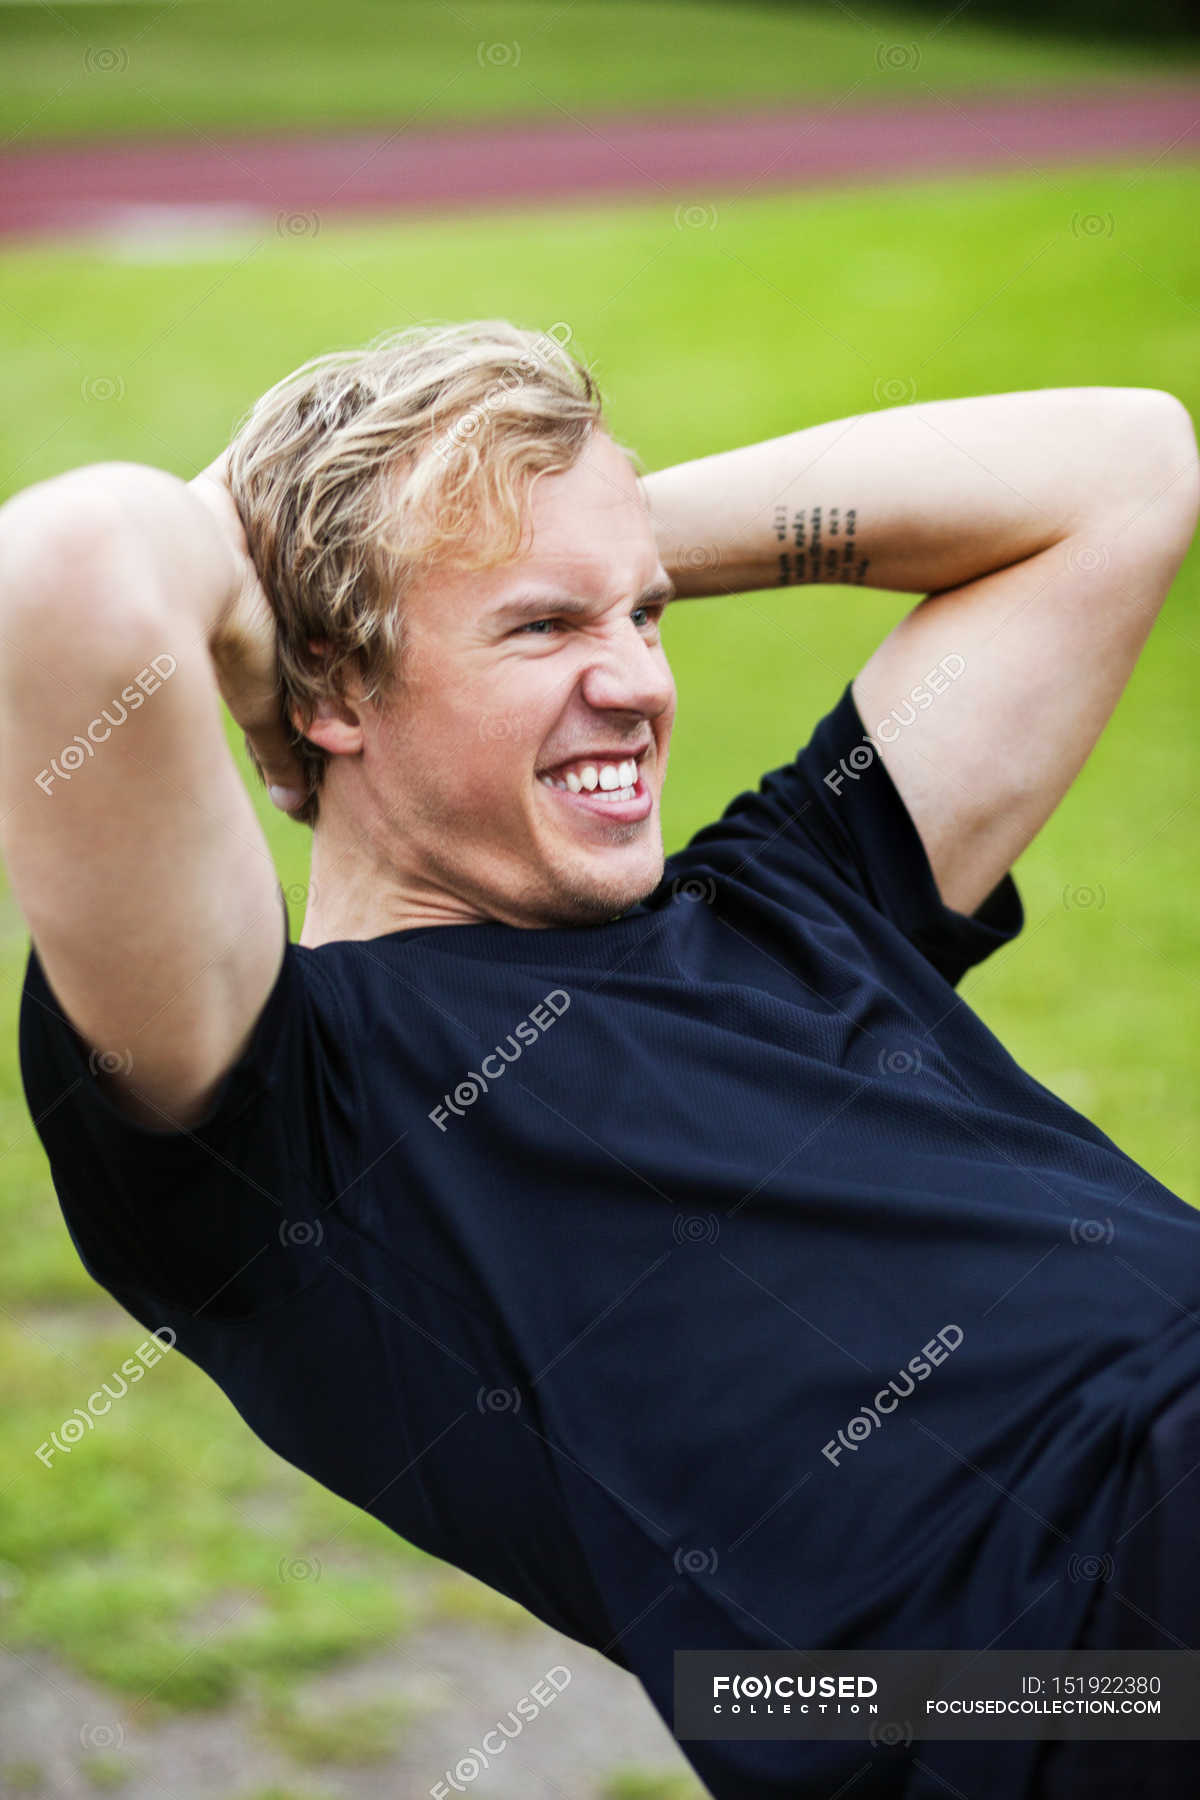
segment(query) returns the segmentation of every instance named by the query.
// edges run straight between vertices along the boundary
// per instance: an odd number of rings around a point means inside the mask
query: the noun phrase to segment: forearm
[[[210,636],[234,584],[236,561],[185,486],[159,471],[112,465],[74,472],[21,494],[0,514],[0,847],[11,886],[55,996],[134,1119],[156,1129],[184,1129],[203,1116],[221,1078],[240,1054],[279,969],[282,950],[278,886],[273,861],[227,739]],[[102,1053],[119,1047],[110,1072]]]
[[[1088,388],[1040,390],[917,404],[828,422],[653,473],[643,483],[662,559],[681,598],[826,582],[924,594],[951,588],[1035,556],[1092,519],[1116,532],[1140,510],[1157,484],[1170,485],[1172,432],[1162,430],[1166,410],[1179,404],[1156,389]]]

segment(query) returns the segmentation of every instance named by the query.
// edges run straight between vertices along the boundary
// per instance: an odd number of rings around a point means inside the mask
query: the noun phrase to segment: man
[[[606,428],[592,380],[557,341],[489,321],[407,331],[369,352],[319,360],[263,397],[223,460],[194,483],[120,464],[73,472],[18,496],[1,517],[3,854],[32,938],[20,1030],[25,1087],[72,1236],[89,1271],[141,1322],[170,1328],[266,1443],[318,1480],[634,1672],[670,1723],[674,1649],[1037,1647],[1194,1642],[1191,1532],[1170,1504],[1129,1536],[1200,1406],[1200,1219],[1020,1068],[953,991],[962,973],[1017,934],[1023,917],[1009,867],[1069,787],[1113,708],[1196,528],[1200,475],[1187,411],[1158,389],[1067,388],[909,406],[821,425],[639,478]],[[864,584],[926,596],[871,657],[802,750],[664,863],[659,818],[676,695],[659,628],[666,599],[801,582]],[[963,1744],[687,1742],[683,1749],[717,1797],[1098,1793],[1120,1747]],[[221,733],[223,694],[278,802],[314,827],[312,884],[301,942],[289,945],[271,856]],[[1171,1747],[1134,1745],[1142,1792]],[[1088,1246],[1095,1220],[1116,1218],[1116,1246]],[[1112,1547],[1113,1581],[1077,1579]]]

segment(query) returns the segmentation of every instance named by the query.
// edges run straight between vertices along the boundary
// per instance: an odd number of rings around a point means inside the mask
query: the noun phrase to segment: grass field
[[[1200,170],[1094,168],[1048,179],[1019,177],[728,201],[715,194],[699,227],[676,227],[671,207],[657,204],[353,229],[282,241],[271,229],[170,263],[88,248],[12,253],[0,259],[0,494],[75,463],[108,456],[150,461],[187,475],[214,454],[251,398],[306,355],[420,318],[505,315],[538,328],[566,319],[608,398],[613,429],[651,468],[889,402],[1084,383],[1167,387],[1200,414],[1200,242],[1178,226],[1200,201]],[[24,1652],[35,1645],[157,1708],[213,1707],[252,1693],[263,1729],[284,1718],[305,1673],[397,1638],[433,1611],[489,1603],[441,1581],[436,1567],[267,1453],[198,1370],[169,1358],[71,1461],[46,1470],[34,1449],[142,1335],[86,1278],[68,1241],[19,1090],[14,1025],[27,939],[9,900],[0,903],[0,1287],[0,1638]],[[1195,917],[1200,565],[1192,552],[1109,733],[1061,811],[1017,867],[1029,919],[1024,938],[966,981],[964,991],[1019,1059],[1185,1198],[1200,1196],[1196,1101],[1200,1046],[1190,1028],[1200,967]],[[911,599],[829,587],[678,605],[666,621],[682,701],[665,804],[668,845],[676,845],[765,769],[787,758]],[[310,838],[259,801],[283,882],[304,884]],[[228,1630],[205,1634],[215,1596],[246,1604]],[[322,1560],[321,1583],[296,1578],[306,1558]]]
[[[961,92],[1160,77],[1176,80],[1200,73],[1200,44],[1141,48],[990,28],[947,4],[945,18],[896,6],[815,4],[809,7],[697,4],[692,0],[468,0],[416,0],[398,7],[383,0],[292,0],[287,6],[230,5],[217,0],[175,0],[175,4],[78,5],[0,4],[0,145],[75,134],[190,134],[198,130],[382,124],[393,127],[451,120],[550,116],[598,108],[672,109],[827,98],[857,102],[916,101],[937,90]]]

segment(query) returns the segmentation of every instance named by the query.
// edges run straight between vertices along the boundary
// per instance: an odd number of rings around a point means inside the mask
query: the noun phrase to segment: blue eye
[[[530,621],[515,628],[515,633],[542,636],[550,635],[560,629],[563,621],[555,616],[548,616]],[[652,603],[633,608],[630,617],[636,629],[641,630],[658,622],[664,609],[663,604]]]

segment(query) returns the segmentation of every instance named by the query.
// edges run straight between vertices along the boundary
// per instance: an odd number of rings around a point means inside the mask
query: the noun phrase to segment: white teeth
[[[599,790],[609,797],[623,801],[633,799],[640,779],[637,760],[632,758],[615,763],[608,763],[598,766],[590,763],[577,770],[569,768],[565,773],[565,779],[545,773],[538,777],[545,785],[574,793],[592,793]]]

